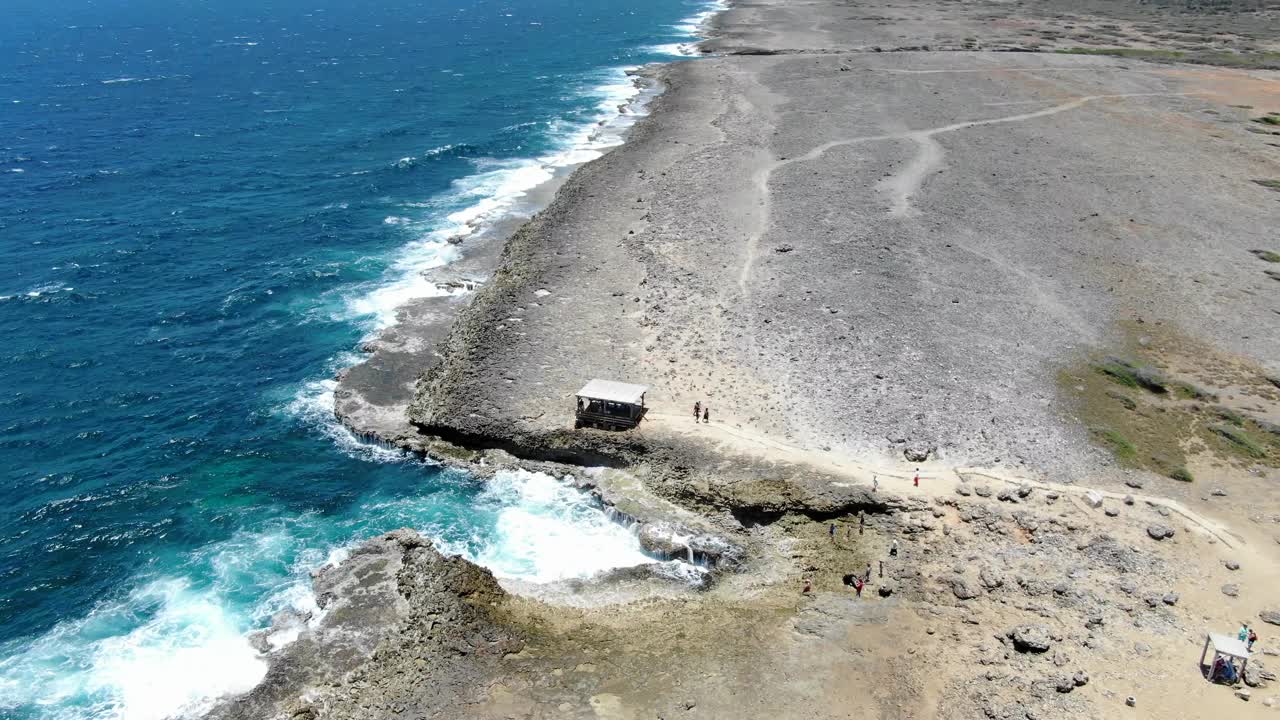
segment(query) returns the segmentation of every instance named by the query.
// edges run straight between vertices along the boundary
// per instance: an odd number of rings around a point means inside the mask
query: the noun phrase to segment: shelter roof
[[[1209,633],[1209,641],[1215,652],[1244,659],[1248,659],[1251,654],[1246,645],[1235,637],[1213,633]]]
[[[591,379],[576,395],[593,399],[632,404],[640,404],[643,396],[648,390],[647,386],[597,379]]]

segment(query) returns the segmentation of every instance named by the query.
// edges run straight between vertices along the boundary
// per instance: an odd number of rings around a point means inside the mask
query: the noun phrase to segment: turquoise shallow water
[[[202,707],[211,697],[251,686],[263,667],[243,638],[281,608],[308,606],[305,571],[363,537],[408,524],[508,576],[546,580],[641,561],[633,541],[552,478],[515,474],[489,486],[354,440],[332,422],[328,379],[405,298],[430,292],[415,271],[451,260],[447,236],[471,232],[519,207],[524,192],[562,166],[588,159],[616,139],[593,131],[635,92],[622,68],[667,59],[696,32],[696,16],[711,6],[679,0],[615,3],[565,0],[308,3],[14,0],[0,34],[0,457],[0,715],[17,718],[157,718]],[[588,559],[569,551],[585,541],[606,549]]]

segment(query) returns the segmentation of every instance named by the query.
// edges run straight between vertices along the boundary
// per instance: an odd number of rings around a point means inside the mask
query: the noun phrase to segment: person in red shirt
[[[919,468],[917,468],[913,481],[915,487],[919,487],[919,483],[920,479],[919,474]]]

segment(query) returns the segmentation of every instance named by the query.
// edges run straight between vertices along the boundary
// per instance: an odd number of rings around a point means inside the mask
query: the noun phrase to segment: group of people
[[[709,423],[709,406],[704,406],[700,400],[694,403],[693,412],[693,416],[696,424],[700,418],[703,423]]]
[[[1251,651],[1258,637],[1255,631],[1246,624],[1242,624],[1237,634],[1237,639],[1247,644],[1247,649]]]

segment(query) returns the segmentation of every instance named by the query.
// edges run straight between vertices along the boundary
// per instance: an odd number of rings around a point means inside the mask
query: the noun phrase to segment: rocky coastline
[[[1250,15],[1096,1],[1057,7],[921,2],[864,4],[740,1],[718,19],[709,58],[644,70],[664,90],[621,147],[572,172],[547,206],[506,238],[480,289],[444,316],[406,308],[401,329],[340,381],[335,411],[353,432],[481,474],[518,466],[567,478],[637,536],[648,555],[704,567],[707,581],[679,587],[648,565],[550,589],[504,588],[485,569],[440,554],[411,530],[375,538],[314,578],[321,617],[282,617],[263,638],[272,667],[261,687],[216,709],[216,718],[599,718],[846,717],[855,712],[889,718],[1260,717],[1276,704],[1267,664],[1280,645],[1266,638],[1240,688],[1208,686],[1191,666],[1206,632],[1280,620],[1268,591],[1278,580],[1280,445],[1265,429],[1280,421],[1279,334],[1255,246],[1270,241],[1275,199],[1250,178],[1280,176],[1252,105],[1280,101],[1280,77],[1267,70],[1176,65],[1154,50],[1215,57],[1194,38],[1213,29],[1238,56],[1265,60],[1276,11]],[[632,433],[572,429],[572,391],[594,376],[652,384],[650,416]],[[1139,363],[1096,361],[1118,351],[1160,367],[1160,390],[1123,380]],[[1148,448],[1177,421],[1187,425],[1174,466]],[[303,624],[296,642],[271,650],[269,636]],[[686,417],[694,398],[715,408],[709,424]],[[844,583],[866,573],[864,592]]]

